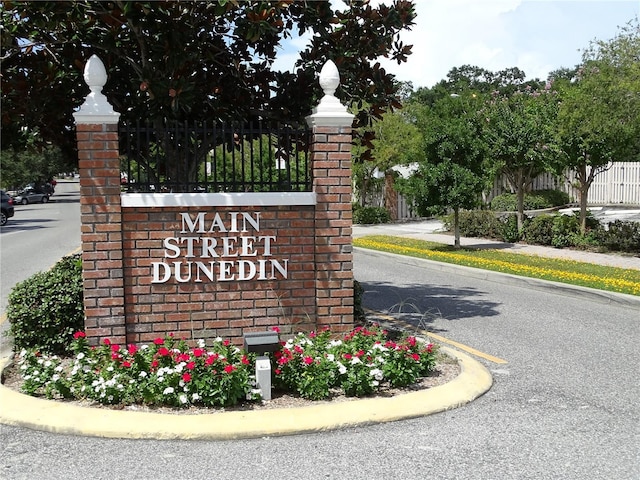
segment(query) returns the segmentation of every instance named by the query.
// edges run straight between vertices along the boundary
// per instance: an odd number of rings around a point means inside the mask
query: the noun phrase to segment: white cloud
[[[443,79],[452,68],[468,64],[495,71],[516,66],[526,73],[527,77],[545,79],[549,72],[561,67],[573,67],[581,61],[580,50],[588,47],[590,39],[606,40],[614,37],[619,27],[640,14],[640,1],[634,0],[414,0],[417,14],[416,22],[411,31],[402,32],[402,42],[414,45],[408,62],[400,65],[387,59],[381,59],[382,66],[400,80],[413,82],[414,87],[431,86]],[[306,43],[309,37],[284,43],[283,54],[276,63],[278,69],[290,70],[302,45]],[[372,5],[391,1],[373,0]],[[340,6],[340,0],[333,0],[334,6]]]

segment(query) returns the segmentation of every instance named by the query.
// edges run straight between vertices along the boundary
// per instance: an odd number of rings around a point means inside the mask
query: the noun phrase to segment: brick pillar
[[[353,115],[349,114],[333,94],[339,83],[338,70],[333,62],[327,61],[320,74],[320,82],[325,94],[307,121],[312,129],[312,145],[311,150],[313,186],[317,201],[315,215],[315,224],[316,316],[317,328],[329,327],[333,332],[346,331],[353,328],[353,281],[351,156]]]
[[[94,54],[85,65],[84,78],[91,90],[80,110],[75,114],[79,164],[80,184],[81,224],[85,322],[85,332],[91,344],[97,344],[101,338],[107,337],[115,343],[126,343],[122,242],[118,124],[119,114],[113,111],[101,91],[107,79],[103,63]]]

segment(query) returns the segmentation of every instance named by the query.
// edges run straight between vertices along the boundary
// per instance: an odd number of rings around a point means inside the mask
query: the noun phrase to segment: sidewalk
[[[535,245],[515,244],[479,238],[461,237],[460,244],[465,247],[496,249],[510,251],[514,253],[540,256],[544,257],[564,259],[615,267],[640,270],[640,257],[627,256],[612,254],[605,254],[569,249],[561,249]],[[353,237],[356,238],[369,235],[386,235],[406,237],[446,244],[453,245],[454,241],[452,234],[442,233],[442,223],[436,220],[427,220],[423,221],[370,225],[353,225]]]

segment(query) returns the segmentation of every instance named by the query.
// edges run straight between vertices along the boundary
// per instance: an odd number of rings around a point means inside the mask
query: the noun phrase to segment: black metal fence
[[[258,123],[250,124],[224,124],[200,122],[147,122],[140,121],[133,123],[121,122],[119,130],[122,190],[129,192],[246,192],[311,191],[311,171],[309,163],[309,149],[310,133],[308,129]]]

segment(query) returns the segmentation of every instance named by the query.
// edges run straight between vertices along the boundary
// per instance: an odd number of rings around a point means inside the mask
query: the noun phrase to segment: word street
[[[184,211],[181,215],[181,236],[164,238],[163,243],[165,261],[152,262],[152,283],[164,283],[172,279],[180,283],[211,281],[232,281],[271,280],[288,277],[288,259],[267,258],[273,256],[272,247],[276,242],[276,237],[272,235],[260,235],[260,212],[225,212],[224,217],[217,213],[210,220],[205,212],[200,212],[194,217]]]

